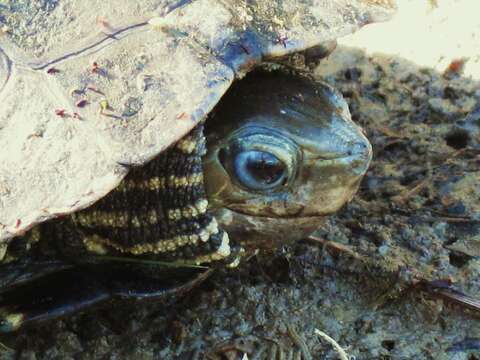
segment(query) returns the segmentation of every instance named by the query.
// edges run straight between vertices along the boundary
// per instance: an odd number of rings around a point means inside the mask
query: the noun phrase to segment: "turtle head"
[[[218,105],[206,123],[207,153],[204,159],[205,186],[211,207],[219,222],[227,231],[234,242],[241,244],[249,250],[260,248],[274,248],[283,243],[303,238],[320,226],[324,217],[335,212],[353,197],[371,159],[371,146],[359,127],[351,121],[347,105],[341,95],[328,85],[308,79],[279,72],[259,72],[248,76],[234,85]]]

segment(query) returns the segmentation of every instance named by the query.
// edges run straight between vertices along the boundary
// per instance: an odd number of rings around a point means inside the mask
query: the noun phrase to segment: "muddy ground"
[[[444,72],[421,67],[403,58],[377,55],[373,57],[358,49],[340,47],[313,72],[340,90],[350,105],[353,119],[364,128],[374,148],[374,160],[355,199],[339,213],[329,219],[315,237],[288,248],[281,249],[274,255],[253,257],[243,263],[239,269],[219,271],[200,287],[173,306],[158,304],[118,304],[1,338],[0,359],[339,359],[338,353],[314,332],[317,328],[335,339],[349,355],[358,359],[435,359],[480,360],[480,312],[474,308],[480,299],[480,83],[462,75],[462,63],[454,63]]]

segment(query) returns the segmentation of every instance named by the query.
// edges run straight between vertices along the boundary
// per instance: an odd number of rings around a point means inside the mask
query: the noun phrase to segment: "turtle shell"
[[[240,1],[226,0],[144,0],[123,2],[91,0],[61,0],[33,2],[13,2],[12,9],[3,10],[0,16],[0,241],[23,233],[37,223],[87,207],[117,186],[131,167],[147,162],[186,134],[208,114],[236,78],[240,77],[259,63],[312,47],[350,33],[366,24],[388,19],[394,10],[393,0],[273,0]]]

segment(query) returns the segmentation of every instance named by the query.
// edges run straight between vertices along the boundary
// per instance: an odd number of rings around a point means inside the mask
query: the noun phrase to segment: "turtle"
[[[334,213],[353,197],[372,158],[372,149],[361,128],[352,122],[346,102],[334,88],[289,65],[297,58],[315,64],[332,50],[336,38],[351,33],[366,24],[388,19],[395,12],[394,0],[194,0],[146,0],[131,2],[61,0],[34,2],[13,1],[0,12],[0,204],[0,331],[7,332],[118,299],[167,299],[189,291],[219,266],[235,267],[243,257],[258,250],[269,251],[312,233],[327,215]]]

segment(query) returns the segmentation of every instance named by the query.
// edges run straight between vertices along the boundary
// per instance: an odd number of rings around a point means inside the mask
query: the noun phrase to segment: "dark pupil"
[[[250,174],[257,180],[269,184],[276,182],[283,174],[284,170],[284,166],[282,162],[277,158],[273,155],[269,153],[257,151],[250,151],[246,163],[246,167]]]

